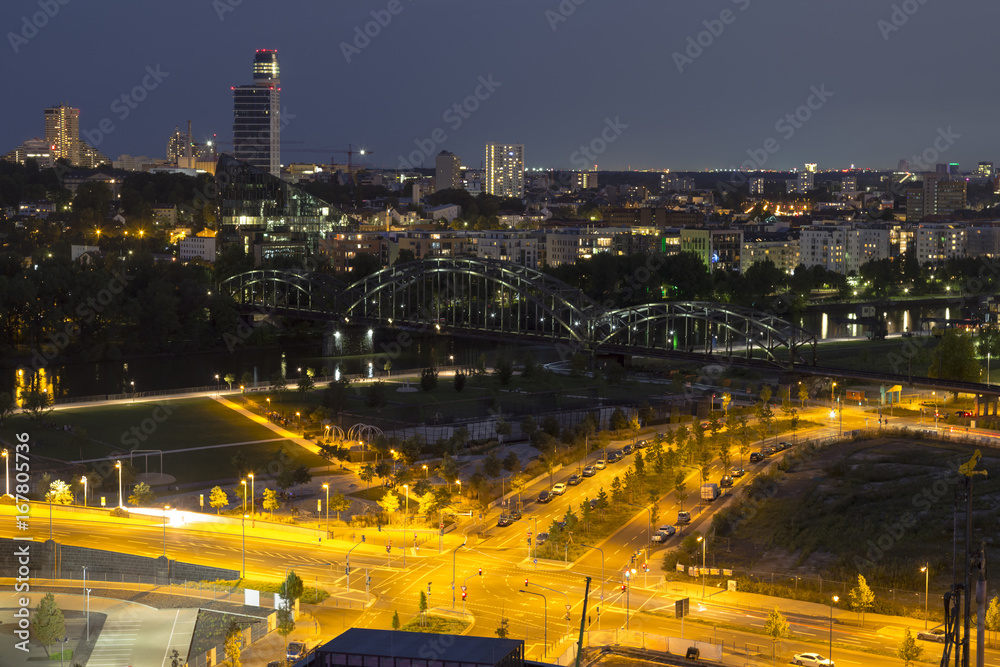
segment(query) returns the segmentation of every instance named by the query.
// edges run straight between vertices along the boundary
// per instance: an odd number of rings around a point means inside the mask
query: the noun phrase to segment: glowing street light
[[[7,448],[4,448],[1,454],[4,459],[5,463],[5,495],[10,495],[9,488],[9,452]]]
[[[703,586],[702,599],[706,598],[705,597],[705,578],[706,556],[707,540],[702,536],[697,537],[697,541],[702,543],[703,559],[701,571],[703,582]]]
[[[254,479],[254,475],[252,472],[247,474],[251,482],[251,511],[250,509],[251,516],[255,516],[255,502]]]
[[[422,466],[425,473],[425,481],[428,477],[428,466],[425,464]]]
[[[241,480],[241,484],[243,487],[242,493],[243,501],[243,513],[246,513],[246,502],[247,496],[246,479]]]
[[[925,572],[925,631],[928,626],[928,603],[929,581],[929,562],[923,567],[921,568],[921,572]]]
[[[833,596],[832,601],[830,607],[830,626],[829,651],[830,655],[829,657],[832,665],[832,649],[833,627],[833,605],[839,601],[839,596]]]
[[[329,536],[329,484],[325,482],[322,486],[326,493],[326,528],[327,536]]]
[[[123,508],[122,487],[122,465],[120,460],[115,462],[115,466],[118,470],[119,482],[119,508]]]
[[[86,476],[81,477],[81,481],[84,487],[84,492],[83,496],[85,509],[87,506],[87,488],[88,480]]]

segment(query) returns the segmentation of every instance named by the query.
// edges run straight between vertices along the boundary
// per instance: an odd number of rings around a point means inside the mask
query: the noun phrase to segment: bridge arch
[[[330,317],[336,314],[339,297],[347,286],[341,281],[329,275],[301,270],[280,270],[262,269],[242,273],[222,281],[219,286],[221,292],[229,295],[239,304],[266,312],[284,313]]]
[[[619,346],[698,353],[710,356],[760,358],[776,363],[815,363],[816,335],[774,315],[753,309],[712,302],[663,302],[607,311],[595,324],[595,347]],[[806,360],[800,348],[812,346],[813,361]]]
[[[462,257],[424,259],[392,266],[365,277],[351,285],[342,296],[340,311],[346,321],[362,320],[368,323],[391,324],[396,321],[494,333],[506,333],[568,339],[584,344],[589,342],[593,318],[601,312],[600,306],[580,291],[540,271],[495,260]]]

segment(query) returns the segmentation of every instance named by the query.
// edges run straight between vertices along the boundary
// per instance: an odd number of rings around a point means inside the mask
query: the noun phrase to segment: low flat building
[[[341,666],[346,667],[524,667],[524,642],[520,640],[456,635],[429,635],[425,633],[352,628],[317,649],[312,664],[323,667]],[[435,649],[431,650],[427,647],[432,638]]]

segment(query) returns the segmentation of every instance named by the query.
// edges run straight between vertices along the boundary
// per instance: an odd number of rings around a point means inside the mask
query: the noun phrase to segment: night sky
[[[924,153],[970,170],[978,160],[1000,160],[997,131],[996,26],[1000,21],[1000,3],[984,0],[825,0],[399,0],[353,1],[171,0],[167,2],[117,0],[4,0],[0,5],[0,60],[6,81],[0,133],[0,151],[7,152],[26,139],[44,135],[43,108],[63,102],[81,108],[81,130],[94,130],[105,117],[115,129],[95,144],[112,159],[123,153],[163,158],[168,134],[191,119],[198,139],[232,140],[232,86],[250,83],[254,49],[276,48],[280,58],[284,120],[282,162],[329,161],[330,154],[291,152],[294,147],[339,148],[351,143],[371,149],[370,166],[394,167],[447,150],[462,156],[465,166],[480,167],[486,141],[524,143],[527,167],[567,168],[596,163],[602,169],[699,169],[740,165],[753,153],[764,168],[788,169],[816,161],[823,168],[895,168],[897,160]],[[153,87],[133,110],[119,100],[145,79]],[[603,151],[593,157],[579,152],[581,144]],[[23,27],[34,16],[41,29]],[[355,38],[367,27],[376,37]]]

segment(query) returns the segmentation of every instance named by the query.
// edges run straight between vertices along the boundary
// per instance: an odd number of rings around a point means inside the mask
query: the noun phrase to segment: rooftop
[[[340,653],[383,657],[426,658],[429,639],[435,638],[427,633],[351,628],[320,648],[323,653]],[[446,661],[488,664],[496,664],[505,656],[519,649],[524,643],[520,640],[451,635],[438,635],[439,645],[443,647],[450,640],[450,646],[443,650]]]

